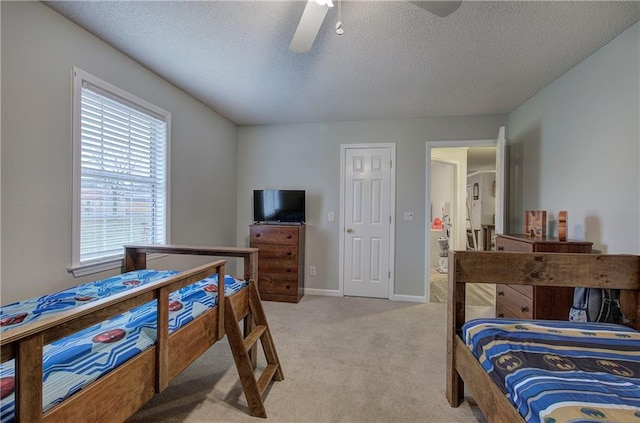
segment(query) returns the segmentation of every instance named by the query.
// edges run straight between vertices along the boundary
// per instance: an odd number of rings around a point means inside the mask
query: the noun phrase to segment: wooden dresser
[[[573,298],[573,288],[563,288],[551,287],[496,284],[496,316],[510,318],[541,319],[568,320],[569,312]],[[496,251],[534,252],[581,253],[592,253],[592,243],[584,241],[560,241],[556,238],[550,237],[532,237],[524,235],[496,235]]]
[[[288,302],[298,303],[304,294],[304,271],[305,225],[280,225],[256,224],[250,226],[250,247],[259,248],[258,261],[258,288],[262,300]]]

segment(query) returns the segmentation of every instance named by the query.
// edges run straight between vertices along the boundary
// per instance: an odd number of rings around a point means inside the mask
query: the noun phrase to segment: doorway
[[[341,196],[340,214],[341,218],[340,253],[340,292],[345,295],[392,299],[394,290],[393,276],[395,240],[393,221],[395,221],[395,169],[393,165],[395,158],[395,144],[376,144],[366,145],[341,145]]]
[[[441,245],[434,242],[431,229],[434,223],[434,217],[445,216],[443,212],[433,215],[429,211],[441,211],[443,206],[439,202],[439,195],[434,186],[451,184],[449,180],[445,183],[431,180],[433,168],[438,169],[443,161],[455,163],[457,167],[454,184],[453,202],[449,211],[451,229],[448,244],[450,250],[465,250],[471,248],[484,249],[482,231],[486,226],[490,238],[504,231],[505,205],[506,143],[504,127],[500,127],[497,139],[426,142],[426,208],[425,261],[425,289],[427,302],[446,302],[446,274],[433,271],[434,258],[441,253],[435,254],[434,247],[440,250]],[[493,208],[485,207],[486,214],[482,215],[482,203],[487,204],[487,199],[481,199],[479,190],[482,182],[478,182],[477,197],[474,201],[474,184],[468,186],[467,177],[470,172],[477,175],[490,175],[488,185],[484,187],[484,193],[491,192],[491,201],[495,202]],[[495,305],[495,285],[483,286],[485,292],[478,292],[479,296],[467,295],[468,304],[490,306]],[[479,151],[484,158],[490,157],[492,161],[489,168],[486,163],[478,167],[476,155]],[[470,231],[476,238],[476,242],[468,243],[468,235]],[[470,201],[466,203],[469,195]]]

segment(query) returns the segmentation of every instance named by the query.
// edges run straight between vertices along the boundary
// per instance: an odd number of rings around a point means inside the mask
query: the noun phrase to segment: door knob
[[[353,233],[353,229],[351,228],[347,228],[346,231],[348,233]]]

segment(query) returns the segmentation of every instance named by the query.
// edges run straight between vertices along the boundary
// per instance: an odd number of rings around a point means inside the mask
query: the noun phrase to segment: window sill
[[[116,269],[122,269],[123,265],[123,257],[119,257],[95,263],[74,265],[67,267],[67,271],[73,274],[76,278],[109,270]],[[167,256],[167,254],[156,253],[147,255],[147,260],[155,260]]]

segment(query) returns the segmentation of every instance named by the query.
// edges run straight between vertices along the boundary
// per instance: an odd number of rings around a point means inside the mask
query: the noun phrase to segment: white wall
[[[640,193],[638,188],[640,180],[640,70],[640,23],[637,23],[599,50],[542,90],[510,114],[507,135],[510,146],[510,228],[522,228],[523,210],[536,209],[548,210],[547,221],[552,220],[550,232],[557,235],[557,213],[561,210],[568,210],[568,238],[592,240],[595,249],[607,253],[640,253]]]
[[[445,161],[456,164],[457,172],[455,176],[457,184],[455,188],[456,195],[452,205],[452,217],[451,222],[452,226],[450,236],[450,244],[449,246],[451,250],[465,250],[467,242],[466,227],[466,187],[467,163],[467,157],[468,147],[449,147],[447,148],[431,148],[431,158]]]
[[[456,165],[453,163],[449,163],[441,161],[432,161],[431,166],[431,179],[430,183],[431,189],[431,200],[430,211],[429,221],[432,223],[435,218],[439,218],[444,224],[443,215],[443,208],[447,203],[449,208],[448,212],[451,212],[450,208],[454,206],[454,194],[455,173]]]
[[[442,223],[443,229],[438,229],[428,228],[427,233],[430,233],[429,262],[429,267],[438,267],[440,250],[437,238],[448,237],[446,230],[447,228],[447,222],[451,223],[453,209],[456,204],[454,194],[456,175],[455,173],[457,168],[456,164],[442,161],[431,160],[431,178],[430,182],[431,192],[431,199],[430,210],[425,211],[432,214],[428,216],[430,224],[433,224],[434,219],[439,218]],[[445,213],[447,217],[445,220]]]
[[[425,297],[425,145],[426,141],[493,139],[507,119],[504,115],[474,117],[405,119],[257,126],[242,126],[238,128],[238,245],[248,245],[248,229],[252,216],[252,191],[261,187],[300,189],[307,190],[307,215],[305,288],[321,290],[338,290],[340,178],[340,144],[396,142],[396,216],[395,291],[396,296]],[[401,221],[405,211],[414,211],[414,222]],[[336,222],[327,222],[328,211],[336,212]],[[317,266],[317,276],[310,276],[307,269],[312,265]]]
[[[235,245],[236,187],[235,180],[236,126],[175,87],[39,2],[1,2],[1,87],[2,114],[1,143],[2,155],[1,288],[2,304],[58,290],[118,272],[114,271],[74,279],[66,270],[71,260],[71,71],[76,66],[172,113],[171,198],[171,233],[173,243]],[[184,267],[189,260],[164,260],[151,263],[156,267]]]

